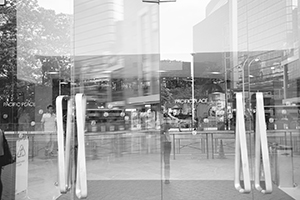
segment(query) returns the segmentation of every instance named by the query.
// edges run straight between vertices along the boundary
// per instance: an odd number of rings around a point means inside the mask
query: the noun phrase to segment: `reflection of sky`
[[[174,3],[160,3],[160,45],[161,59],[179,60],[190,62],[192,58],[191,54],[193,50],[193,26],[202,21],[205,17],[205,12],[207,4],[212,0],[178,0]]]
[[[205,18],[205,11],[206,7],[210,0],[178,0],[174,3],[160,3],[160,43],[161,59],[180,60],[187,61],[191,61],[192,45],[193,45],[192,41],[193,37],[192,34],[193,26],[201,21]],[[73,14],[73,0],[38,0],[40,6],[50,9],[54,10],[58,13],[64,13]],[[135,0],[138,1],[143,1],[141,0]],[[123,17],[120,15],[121,19]],[[119,7],[117,10],[121,8]]]
[[[38,0],[39,5],[47,9],[51,9],[56,11],[56,13],[60,13],[71,14],[73,13],[73,0]]]

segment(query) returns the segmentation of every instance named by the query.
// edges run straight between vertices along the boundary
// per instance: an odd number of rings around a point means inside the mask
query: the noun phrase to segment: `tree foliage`
[[[52,10],[48,10],[39,6],[37,0],[7,0],[7,5],[0,7],[0,84],[0,100],[16,99],[20,92],[29,95],[33,93],[23,89],[33,84],[50,85],[51,80],[50,75],[46,72],[53,71],[60,71],[61,78],[66,79],[70,79],[70,75],[69,71],[72,66],[71,53],[71,41],[72,19],[71,15],[61,14],[57,14]]]
[[[161,83],[160,94],[160,101],[161,105],[165,106],[167,108],[172,107],[174,100],[174,99],[171,92],[170,93],[170,89],[165,86],[167,85],[163,82]]]
[[[17,59],[17,51],[16,46],[17,42],[16,33],[16,15],[15,2],[11,1],[7,1],[6,6],[0,6],[0,100],[5,99],[11,99],[14,97],[13,93],[13,89],[16,78],[15,74],[16,70],[17,62],[16,57]]]
[[[70,58],[71,54],[71,34],[72,20],[71,16],[64,14],[57,14],[52,10],[48,10],[38,6],[37,0],[23,0],[17,5],[18,15],[17,19],[18,59],[18,77],[26,79],[33,79],[38,83],[45,84],[50,78],[45,76],[47,71],[60,71],[60,68],[70,67],[69,66],[71,62]]]

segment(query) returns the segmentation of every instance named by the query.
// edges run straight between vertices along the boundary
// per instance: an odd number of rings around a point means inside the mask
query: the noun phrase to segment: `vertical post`
[[[173,158],[175,161],[175,132],[173,135]]]
[[[59,97],[61,94],[61,70],[59,68],[59,83],[58,81],[59,87]]]
[[[209,133],[211,134],[211,138],[212,150],[212,159],[214,159],[214,147],[213,136],[213,132]]]
[[[237,66],[238,64],[238,5],[237,0],[231,0],[233,1],[229,1],[229,33],[230,47],[232,66]],[[237,80],[238,78],[238,73],[234,70],[231,74],[233,80]],[[231,87],[233,88],[237,88],[237,81],[232,81]]]
[[[252,120],[251,115],[252,117],[251,110],[251,95],[250,88],[251,90],[250,85],[250,67],[251,63],[255,60],[252,60],[248,65],[247,71],[248,83],[248,106],[249,112],[248,114],[250,115],[248,125],[249,123],[249,129],[247,129],[251,131],[252,129]],[[250,153],[251,151],[251,144],[250,146]],[[251,142],[251,138],[250,136],[250,140]],[[251,137],[251,134],[250,135]]]
[[[245,63],[248,61],[246,60],[245,60],[243,65],[242,68],[242,96],[244,108],[245,108],[245,73],[244,75],[245,69],[244,71]]]
[[[207,155],[207,159],[209,159],[209,145],[208,138],[209,140],[208,134],[210,133],[206,132],[206,147]]]
[[[31,135],[32,139],[32,162],[34,159],[34,150],[35,152],[34,143],[34,136],[36,135],[33,134]]]
[[[288,74],[287,65],[284,65],[283,68],[283,98],[286,99],[287,97],[288,82]]]
[[[228,108],[227,110],[228,104],[227,88],[227,58],[225,55],[225,61],[224,65],[225,67],[224,76],[225,88],[224,86],[225,90],[225,114],[224,118],[225,124],[225,130],[228,130]]]
[[[249,105],[249,110],[251,107],[251,90],[250,92],[251,89],[250,84],[251,80],[250,73],[250,63],[248,66],[248,99],[249,103],[248,101]]]
[[[191,69],[192,85],[192,128],[194,128],[194,121],[195,117],[194,114],[195,116],[194,109],[195,111],[195,106],[194,97],[195,99],[194,94],[194,54],[192,54]]]

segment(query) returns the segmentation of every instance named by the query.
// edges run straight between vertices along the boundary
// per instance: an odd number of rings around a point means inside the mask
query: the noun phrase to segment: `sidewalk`
[[[196,159],[190,156],[175,160],[171,160],[171,183],[166,185],[161,181],[162,179],[160,159],[160,155],[130,155],[119,158],[115,158],[110,160],[88,161],[87,169],[88,171],[88,184],[89,196],[87,199],[115,200],[113,199],[136,200],[144,199],[154,200],[158,199],[175,200],[179,199],[190,200],[202,199],[207,200],[215,200],[219,199],[226,200],[236,199],[241,200],[252,199],[253,195],[257,199],[261,200],[270,199],[274,200],[284,199],[286,200],[293,199],[274,185],[274,192],[269,195],[264,195],[254,189],[249,195],[241,194],[234,189],[233,178],[234,170],[233,165],[234,161],[234,157],[229,157],[226,159],[216,159],[212,160],[202,159]],[[70,194],[60,196],[59,200],[70,199]]]
[[[281,190],[274,186],[274,192],[270,195],[262,195],[254,189],[251,194],[247,195],[241,194],[235,190],[233,183],[234,177],[234,156],[226,156],[226,159],[206,159],[205,154],[202,158],[195,154],[188,155],[184,154],[177,155],[175,160],[171,160],[171,184],[165,185],[162,181],[163,173],[160,154],[129,154],[119,157],[107,157],[95,160],[87,159],[87,167],[88,189],[89,199],[105,199],[109,200],[118,199],[161,199],[161,195],[168,200],[185,199],[183,200],[196,199],[203,199],[207,200],[214,199],[251,199],[253,195],[260,199],[293,199]],[[59,196],[58,188],[53,185],[56,179],[56,161],[53,157],[52,159],[37,159],[30,164],[29,191],[28,195],[32,200],[39,199],[51,199]],[[58,199],[70,199],[70,194],[65,194]],[[299,195],[299,189],[293,188],[288,192],[293,192]]]
[[[190,199],[199,199],[199,195],[205,199],[227,199],[234,199],[235,195],[239,199],[262,195],[255,190],[249,195],[241,195],[235,189],[233,184],[234,176],[234,139],[230,137],[223,141],[225,154],[225,159],[219,159],[217,149],[214,150],[215,155],[215,159],[208,159],[198,135],[192,138],[190,134],[186,136],[182,136],[180,141],[176,141],[175,156],[171,152],[171,184],[167,185],[163,184],[163,171],[162,160],[160,150],[159,138],[151,137],[140,137],[132,138],[128,136],[121,142],[112,138],[101,138],[97,136],[91,138],[86,144],[87,170],[89,200],[95,195],[105,195],[95,199],[121,199],[119,195],[125,199],[134,199],[135,195],[141,199],[161,199],[161,194],[166,199],[174,200],[179,199],[189,200]],[[28,196],[31,200],[47,199],[51,200],[60,196],[59,188],[54,184],[58,180],[57,157],[45,158],[43,151],[39,151],[39,154],[29,161]],[[300,155],[294,155],[294,162],[295,182],[300,184]],[[278,197],[271,195],[265,195],[266,198],[271,197],[276,200],[283,195],[282,199],[292,199],[279,189],[274,186],[274,192]],[[281,188],[296,199],[300,199],[300,187],[296,188]],[[62,195],[60,199],[70,199],[68,195]],[[116,184],[125,189],[115,188]],[[95,149],[95,139],[99,143]],[[209,146],[210,155],[213,147]],[[102,188],[107,188],[103,193]],[[152,195],[148,195],[148,189]],[[151,143],[146,143],[147,139]],[[210,187],[214,188],[213,192]],[[182,148],[178,148],[181,144]]]
[[[121,180],[117,181],[88,181],[89,193],[87,200],[94,200],[98,199],[105,200],[161,200],[161,199],[168,200],[250,200],[254,199],[261,200],[294,200],[278,189],[274,187],[274,192],[269,195],[265,195],[254,190],[248,194],[242,194],[236,191],[233,186],[232,181],[214,181],[208,180],[204,181],[182,180],[173,181],[169,184],[165,185],[159,181],[151,180],[130,180],[124,181]],[[58,200],[69,200],[71,196],[67,195],[62,195]]]

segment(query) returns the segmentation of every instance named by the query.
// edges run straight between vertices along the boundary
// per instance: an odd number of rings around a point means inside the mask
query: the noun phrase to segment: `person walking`
[[[47,144],[45,148],[45,156],[51,156],[53,153],[54,145],[53,136],[56,132],[56,116],[52,105],[48,105],[47,108],[47,112],[42,115],[42,119],[41,120],[42,124],[42,128],[45,133],[46,131],[46,144]]]
[[[171,145],[171,138],[169,132],[171,125],[165,120],[164,119],[161,127],[162,145],[162,149],[164,164],[164,170],[165,184],[169,184],[170,182],[170,163]]]
[[[24,108],[20,109],[20,115],[18,121],[18,130],[21,131],[29,131],[30,123],[30,118],[29,113],[26,112]]]

